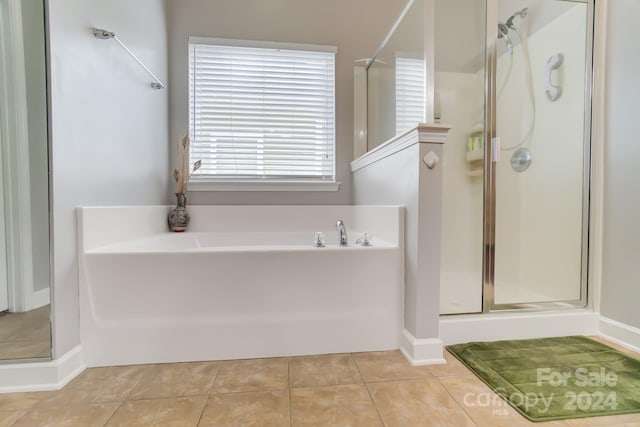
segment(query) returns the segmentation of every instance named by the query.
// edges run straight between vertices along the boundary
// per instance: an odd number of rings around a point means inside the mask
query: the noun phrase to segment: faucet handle
[[[356,240],[356,244],[358,244],[362,246],[372,246],[372,237],[371,233],[367,232],[365,232],[362,236]]]
[[[325,247],[325,234],[322,232],[316,232],[314,236],[314,246],[317,247]]]

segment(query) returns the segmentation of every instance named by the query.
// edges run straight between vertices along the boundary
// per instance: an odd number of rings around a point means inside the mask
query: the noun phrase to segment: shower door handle
[[[491,139],[492,143],[491,144],[491,161],[495,163],[499,161],[500,160],[501,138],[499,137],[495,137]]]
[[[560,96],[562,91],[560,86],[555,86],[551,83],[551,79],[552,71],[558,69],[562,65],[563,59],[563,54],[559,53],[550,57],[546,64],[545,69],[545,81],[544,83],[545,93],[549,101],[553,101],[557,100]]]

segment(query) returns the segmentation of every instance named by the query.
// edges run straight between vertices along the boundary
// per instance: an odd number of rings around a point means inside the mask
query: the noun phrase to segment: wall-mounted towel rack
[[[150,84],[153,89],[165,89],[166,87],[131,51],[120,41],[114,32],[108,31],[103,29],[93,28],[93,33],[96,38],[101,40],[112,39],[116,41],[155,81]]]

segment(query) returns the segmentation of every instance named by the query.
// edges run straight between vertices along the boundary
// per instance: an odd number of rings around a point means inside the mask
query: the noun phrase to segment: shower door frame
[[[541,310],[586,308],[588,300],[588,287],[590,203],[590,195],[592,174],[591,160],[592,128],[593,63],[594,45],[593,41],[595,28],[594,13],[594,0],[544,0],[583,3],[587,5],[587,29],[586,52],[583,145],[584,155],[583,178],[581,270],[580,289],[580,299],[576,300],[501,304],[495,304],[495,271],[496,167],[494,156],[495,145],[494,140],[497,136],[497,70],[498,48],[498,5],[500,0],[486,0],[486,23],[485,92],[485,122],[484,203],[483,254],[483,278],[482,309],[483,313],[502,311],[537,311]]]

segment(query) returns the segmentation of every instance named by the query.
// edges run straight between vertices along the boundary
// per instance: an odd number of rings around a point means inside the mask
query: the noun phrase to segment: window
[[[396,57],[395,75],[396,97],[396,135],[403,133],[408,130],[414,128],[420,123],[425,122],[425,109],[426,105],[425,96],[425,59],[417,58],[401,57]]]
[[[193,38],[189,40],[190,61],[189,66],[191,161],[201,160],[201,167],[193,176],[192,182],[269,182],[335,182],[335,47],[272,43],[219,39]]]

